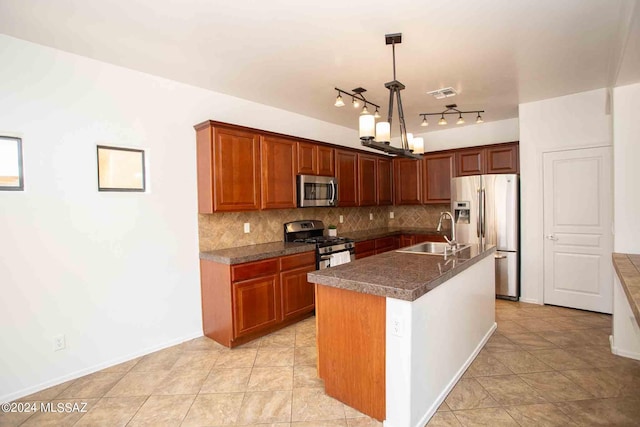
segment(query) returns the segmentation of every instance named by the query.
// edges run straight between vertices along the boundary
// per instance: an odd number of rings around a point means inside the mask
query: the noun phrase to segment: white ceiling
[[[620,73],[627,82],[640,81],[640,62],[623,53],[625,46],[638,47],[638,25],[636,0],[397,0],[389,2],[366,0],[325,0],[318,2],[295,0],[248,1],[186,0],[0,0],[0,32],[77,54],[288,110],[348,127],[357,128],[357,111],[350,107],[334,108],[335,86],[348,90],[361,86],[368,89],[367,98],[387,109],[388,93],[383,84],[392,79],[391,47],[384,44],[385,33],[403,32],[403,42],[396,49],[398,79],[408,87],[402,94],[408,131],[424,131],[437,127],[419,128],[419,112],[441,112],[447,103],[455,102],[463,110],[484,109],[486,122],[517,117],[519,104],[614,85]],[[460,95],[438,101],[425,92],[448,86],[456,88]]]

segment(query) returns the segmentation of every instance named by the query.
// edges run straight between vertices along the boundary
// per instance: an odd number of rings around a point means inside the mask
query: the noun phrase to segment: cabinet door
[[[424,156],[424,187],[423,203],[450,203],[453,153],[441,153],[439,154],[428,154]]]
[[[256,133],[225,128],[216,128],[214,143],[214,211],[228,211],[257,210],[260,206],[260,136]]]
[[[359,259],[374,255],[375,255],[375,241],[374,239],[368,240],[360,242],[356,242],[354,247],[355,251],[355,255],[356,259]]]
[[[278,307],[278,275],[271,275],[240,282],[235,282],[232,284],[233,296],[234,337],[238,337],[252,333],[269,327],[276,324],[279,318]]]
[[[399,247],[402,248],[416,244],[415,243],[415,237],[411,235],[401,235],[399,241]]]
[[[518,148],[519,148],[518,143],[511,143],[495,146],[487,147],[485,152],[486,156],[486,174],[501,174],[518,173],[519,169]]]
[[[456,176],[480,175],[485,173],[484,150],[483,148],[474,148],[472,149],[468,149],[460,150],[455,153],[456,166],[455,170]]]
[[[324,176],[335,176],[335,170],[334,166],[335,158],[335,149],[325,146],[319,145],[317,146],[318,156],[318,161],[317,174]]]
[[[358,185],[359,188],[358,195],[359,206],[372,206],[377,204],[377,157],[370,155],[362,154],[358,154],[358,170],[359,174]]]
[[[318,175],[318,145],[311,143],[297,142],[297,174],[305,174]]]
[[[422,198],[422,162],[417,160],[402,158],[393,160],[393,167],[395,180],[394,193],[394,204],[399,205],[412,205],[421,204]]]
[[[392,163],[391,159],[377,158],[378,189],[378,205],[391,205],[393,202],[393,194],[392,190],[393,174]]]
[[[261,207],[264,209],[277,208],[296,208],[296,142],[292,140],[283,138],[268,136],[264,136],[262,142],[262,156],[261,160],[262,166],[262,200]],[[241,175],[244,171],[240,170],[237,175]]]
[[[342,207],[357,206],[358,202],[357,193],[358,195],[357,174],[357,154],[354,152],[342,150],[336,150],[336,165],[335,170],[338,183],[338,206]]]
[[[397,249],[397,242],[398,242],[396,238],[392,236],[392,237],[379,238],[375,240],[375,253],[378,254],[386,252]]]
[[[307,282],[307,273],[315,270],[315,264],[280,273],[281,298],[282,310],[282,319],[284,320],[313,311],[315,306],[314,301],[314,284]]]

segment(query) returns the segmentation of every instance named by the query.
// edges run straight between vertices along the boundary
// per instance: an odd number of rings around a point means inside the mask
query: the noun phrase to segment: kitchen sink
[[[416,253],[432,255],[449,255],[454,254],[471,246],[467,244],[458,245],[453,251],[448,243],[438,242],[425,242],[395,251],[397,252],[408,253]]]

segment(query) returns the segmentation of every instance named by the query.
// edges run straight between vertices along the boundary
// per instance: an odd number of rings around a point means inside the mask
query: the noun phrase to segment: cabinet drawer
[[[242,264],[232,266],[231,271],[231,281],[240,281],[262,276],[276,274],[278,273],[278,258],[270,259],[261,261]]]
[[[315,265],[316,261],[315,256],[315,252],[306,252],[304,253],[280,257],[280,270],[285,271],[301,267]]]
[[[356,254],[373,251],[375,250],[375,240],[366,240],[368,241],[359,242],[355,243],[355,250]]]

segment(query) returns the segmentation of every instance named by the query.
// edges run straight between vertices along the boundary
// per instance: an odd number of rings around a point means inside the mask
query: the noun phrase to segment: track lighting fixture
[[[484,122],[480,114],[485,112],[482,110],[462,111],[458,109],[456,104],[449,104],[451,105],[446,105],[446,109],[442,112],[436,113],[420,113],[419,115],[423,117],[423,126],[427,119],[427,116],[435,116],[440,115],[441,117],[438,122],[438,125],[447,125],[448,123],[446,119],[445,120],[445,115],[452,114],[458,114],[458,119],[456,122],[457,125],[464,124],[465,122],[463,114],[472,113],[476,113],[477,117],[475,123],[479,124]]]

